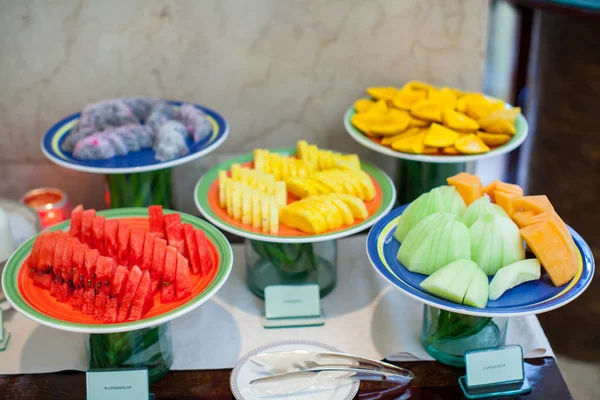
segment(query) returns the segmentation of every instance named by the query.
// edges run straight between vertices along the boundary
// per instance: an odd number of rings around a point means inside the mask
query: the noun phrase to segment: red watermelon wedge
[[[81,311],[83,308],[84,303],[85,289],[83,288],[76,288],[74,292],[71,301],[72,308],[77,311]]]
[[[82,214],[82,233],[81,242],[93,248],[93,223],[96,216],[96,212],[93,208],[88,210],[84,210]]]
[[[40,260],[41,248],[44,242],[47,235],[43,234],[37,237],[34,242],[31,253],[29,257],[29,265],[32,269],[37,270],[40,264]]]
[[[136,265],[141,268],[143,257],[143,251],[145,236],[145,232],[141,229],[135,229],[131,229],[131,231],[129,250],[129,265],[132,266]]]
[[[69,231],[70,235],[80,240],[81,240],[82,226],[82,222],[83,206],[80,204],[73,209],[71,213],[70,229]]]
[[[150,270],[152,265],[153,253],[156,238],[151,232],[146,232],[144,241],[142,261],[140,267],[143,271]]]
[[[117,322],[124,322],[128,318],[130,311],[134,295],[140,282],[142,278],[142,272],[140,268],[135,264],[130,271],[123,298],[120,304],[118,313]]]
[[[46,273],[36,272],[33,278],[34,287],[35,286],[40,287],[46,289],[50,289],[53,277],[52,274]]]
[[[202,230],[197,229],[195,232],[196,242],[198,249],[202,274],[204,276],[208,275],[213,267],[213,260],[210,247],[208,243],[208,240]]]
[[[87,249],[85,256],[85,266],[86,272],[84,280],[85,280],[85,288],[95,290],[96,278],[96,270],[97,260],[99,256],[99,253],[97,249]]]
[[[50,287],[50,295],[53,297],[57,297],[57,296],[59,292],[59,288],[62,282],[60,277],[54,277],[51,282]]]
[[[94,315],[95,313],[95,289],[93,287],[85,289],[84,297],[83,312],[83,313],[87,315]]]
[[[105,255],[104,244],[104,234],[105,216],[95,216],[93,223],[93,247],[99,251],[101,255]]]
[[[141,279],[132,301],[130,314],[128,320],[129,321],[139,320],[153,305],[153,298],[150,292],[150,278],[149,271],[144,271],[143,275]]]
[[[108,294],[104,292],[98,292],[100,293],[96,293],[95,302],[95,309],[94,318],[98,320],[102,320],[108,300]]]
[[[72,260],[72,267],[74,271],[73,282],[76,287],[85,287],[85,278],[86,274],[85,263],[85,255],[88,248],[84,244],[78,243],[74,248]]]
[[[62,282],[58,287],[58,290],[56,298],[58,302],[63,302],[63,303],[68,301],[72,294],[74,289],[72,285],[70,285],[66,282]]]
[[[67,240],[67,236],[62,234],[58,236],[54,246],[54,252],[52,264],[53,268],[53,272],[55,276],[62,276],[61,271],[62,260],[62,256]]]
[[[168,245],[166,249],[165,261],[163,273],[162,288],[161,299],[162,303],[167,303],[172,302],[176,300],[175,293],[175,281],[176,275],[177,255],[177,251],[175,247]]]
[[[107,295],[111,293],[111,283],[113,279],[113,275],[116,269],[116,265],[115,261],[111,258],[103,256],[99,256],[96,263],[96,283],[97,297],[98,299],[98,294],[103,293]]]
[[[123,265],[129,268],[129,250],[130,234],[130,230],[129,225],[125,224],[119,224],[118,229],[117,237],[118,247],[118,254],[117,261],[119,265]]]
[[[179,300],[189,297],[191,294],[191,285],[190,272],[189,267],[188,260],[180,254],[177,254],[176,279],[175,278],[176,294],[176,299]]]
[[[149,222],[150,228],[150,232],[159,238],[163,239],[166,237],[164,229],[163,214],[163,210],[162,206],[158,205],[153,205],[148,207]]]
[[[117,320],[118,309],[118,305],[117,298],[115,297],[109,297],[103,315],[103,322],[106,323],[115,323]]]
[[[60,267],[63,280],[72,283],[74,274],[74,270],[72,264],[72,259],[75,247],[79,244],[78,240],[73,237],[68,237],[66,240],[62,256],[61,263]]]
[[[119,265],[116,270],[113,279],[111,289],[111,296],[118,298],[119,303],[121,302],[124,295],[124,292],[129,275],[129,271],[127,267]]]
[[[54,249],[56,244],[56,240],[58,236],[58,232],[50,232],[45,234],[44,233],[45,238],[42,243],[39,256],[40,260],[38,264],[38,271],[43,272],[52,270],[52,266],[54,253]]]
[[[191,224],[183,224],[183,230],[184,234],[187,253],[189,256],[189,260],[193,274],[197,274],[202,273],[199,253],[195,235],[194,228]]]
[[[177,251],[185,256],[185,244],[183,234],[183,229],[181,221],[181,216],[177,213],[170,214],[166,214],[163,218],[165,225],[165,229],[168,240],[169,245],[175,247]]]
[[[151,281],[151,287],[152,293],[156,293],[159,288],[160,282],[162,281],[165,258],[167,243],[165,240],[157,238],[154,243],[153,256],[152,266],[150,271]]]
[[[119,223],[118,219],[110,219],[105,221],[104,230],[104,244],[105,254],[110,257],[116,260],[118,256],[118,245],[117,238]]]

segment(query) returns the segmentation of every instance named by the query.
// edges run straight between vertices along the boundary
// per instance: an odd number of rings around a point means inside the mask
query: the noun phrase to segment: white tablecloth
[[[332,293],[321,300],[327,321],[324,326],[287,329],[263,329],[260,316],[265,304],[247,289],[245,282],[245,269],[243,245],[234,245],[234,264],[232,274],[222,289],[209,301],[194,311],[171,322],[174,358],[173,370],[232,368],[241,357],[253,349],[271,342],[295,339],[319,341],[348,352],[376,359],[390,358],[396,360],[432,360],[420,343],[423,306],[385,282],[370,265],[365,252],[365,235],[338,241],[338,284]],[[37,373],[87,369],[87,358],[84,343],[87,335],[60,331],[40,325],[11,310],[5,313],[5,327],[12,335],[7,351],[0,353],[0,374]],[[552,350],[536,316],[510,318],[506,344],[521,344],[527,357],[553,356]]]

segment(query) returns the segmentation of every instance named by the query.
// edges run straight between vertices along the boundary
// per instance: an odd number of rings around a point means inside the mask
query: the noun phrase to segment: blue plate
[[[190,152],[186,155],[172,160],[161,162],[155,158],[155,153],[151,148],[129,153],[122,156],[116,156],[107,160],[83,160],[73,157],[72,153],[62,151],[60,147],[69,132],[79,119],[80,113],[73,114],[56,123],[42,138],[41,147],[44,154],[53,162],[64,167],[85,172],[105,174],[117,174],[147,172],[172,167],[186,163],[209,153],[221,145],[229,135],[229,125],[223,117],[214,111],[202,106],[194,105],[206,114],[213,128],[210,136],[196,144],[188,137],[187,142]],[[183,102],[169,101],[170,104],[179,106]]]
[[[555,287],[551,282],[547,274],[543,273],[540,280],[527,282],[507,291],[497,300],[488,302],[486,308],[481,309],[454,303],[437,297],[422,289],[419,285],[427,276],[410,272],[395,258],[401,244],[393,237],[399,217],[407,206],[405,205],[393,210],[375,224],[368,234],[367,243],[367,254],[374,268],[390,282],[410,296],[421,302],[440,309],[470,315],[492,317],[497,316],[508,317],[542,313],[562,306],[572,301],[584,292],[590,283],[594,274],[594,258],[588,245],[575,231],[569,228],[573,238],[579,250],[579,270],[571,282],[560,287]]]

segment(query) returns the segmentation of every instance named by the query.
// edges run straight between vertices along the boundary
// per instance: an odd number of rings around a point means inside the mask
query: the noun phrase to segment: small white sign
[[[522,381],[524,380],[523,352],[521,346],[506,346],[495,349],[487,349],[480,351],[471,351],[465,354],[466,372],[466,380],[468,387],[483,386]]]

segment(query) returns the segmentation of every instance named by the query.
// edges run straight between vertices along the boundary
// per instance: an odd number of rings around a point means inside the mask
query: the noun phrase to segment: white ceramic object
[[[12,235],[7,212],[2,208],[0,206],[0,263],[1,263],[7,260],[16,248]]]

